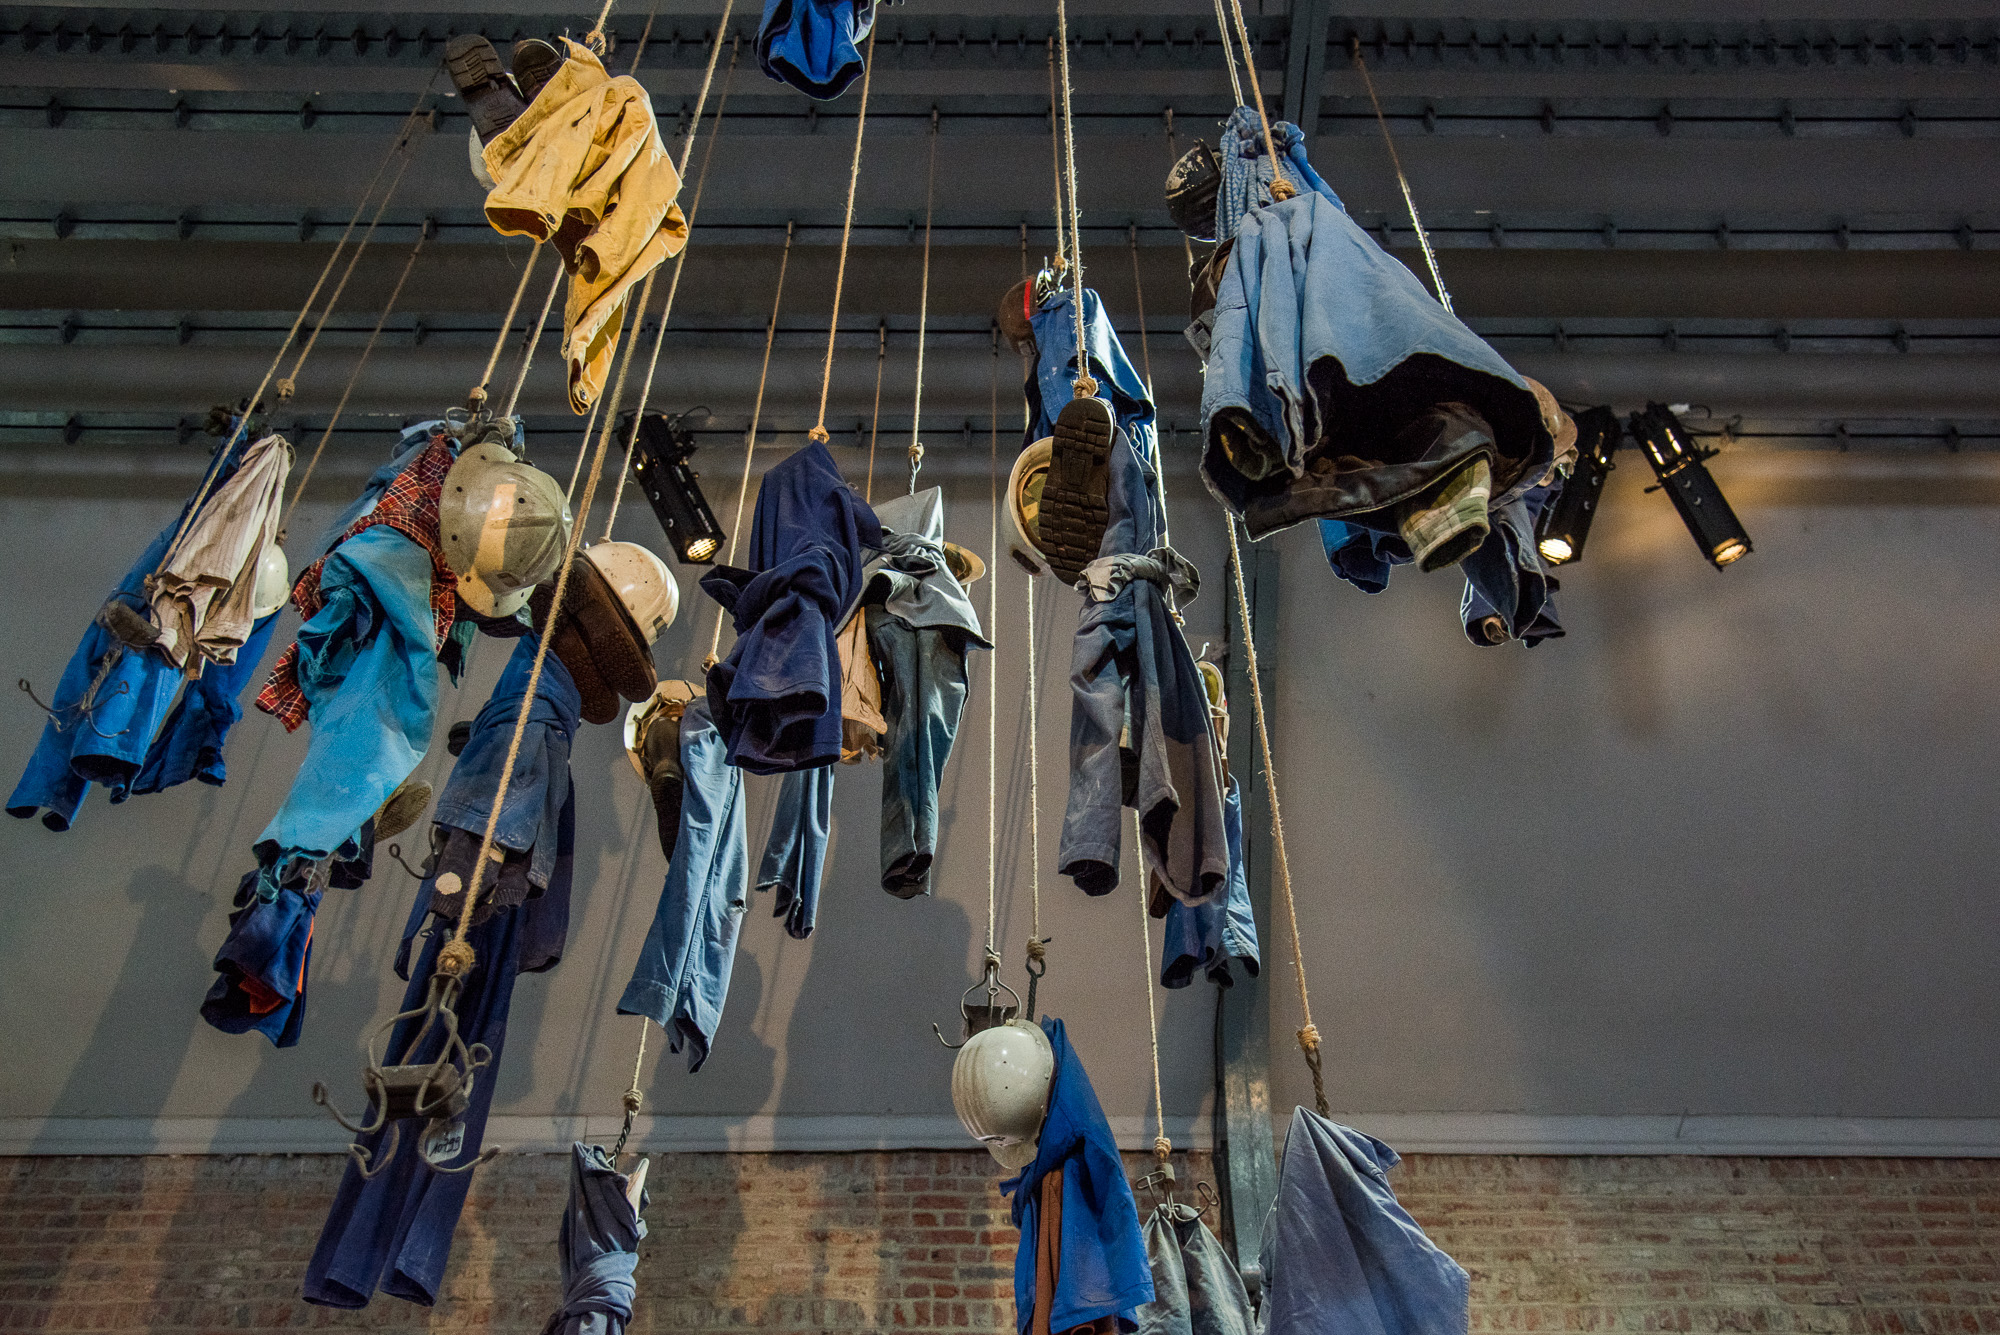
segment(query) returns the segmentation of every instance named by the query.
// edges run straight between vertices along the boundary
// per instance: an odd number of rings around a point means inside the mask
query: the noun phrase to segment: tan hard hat
[[[679,587],[666,563],[655,553],[638,543],[605,540],[585,550],[585,555],[605,578],[650,646],[657,641],[660,633],[674,622],[679,608]]]
[[[1046,568],[1049,562],[1039,546],[1039,511],[1043,487],[1049,472],[1053,450],[1053,438],[1045,437],[1024,449],[1014,463],[1007,486],[1007,508],[1021,546],[1037,565]]]
[[[569,538],[571,517],[561,488],[551,476],[517,458],[511,450],[496,442],[465,446],[446,476],[440,496],[440,540],[447,564],[458,577],[459,595],[476,611],[486,617],[511,617],[526,603],[531,590],[556,572]]]

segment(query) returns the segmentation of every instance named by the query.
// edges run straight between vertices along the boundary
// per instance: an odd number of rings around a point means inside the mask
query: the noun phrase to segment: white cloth
[[[146,581],[155,623],[161,631],[156,647],[190,677],[199,677],[204,661],[232,662],[253,628],[252,595],[260,559],[276,537],[283,494],[293,456],[292,446],[281,435],[271,434],[251,444],[235,474],[211,492],[169,551],[159,571]]]

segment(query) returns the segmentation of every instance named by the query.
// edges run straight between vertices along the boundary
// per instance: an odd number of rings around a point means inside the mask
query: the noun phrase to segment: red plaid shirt
[[[425,548],[433,568],[429,600],[434,614],[434,649],[442,648],[456,618],[456,577],[444,560],[439,539],[439,498],[444,479],[454,459],[449,438],[441,433],[433,437],[427,448],[388,485],[375,508],[358,520],[341,536],[340,543],[371,527],[385,524]],[[299,647],[296,641],[285,650],[256,700],[257,708],[278,718],[290,732],[305,722],[310,708],[298,678]],[[326,555],[305,569],[293,588],[292,601],[307,621],[324,606],[320,585]]]

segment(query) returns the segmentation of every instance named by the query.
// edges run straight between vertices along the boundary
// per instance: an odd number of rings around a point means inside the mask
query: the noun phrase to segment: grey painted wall
[[[1723,576],[1706,567],[1633,458],[1617,472],[1586,563],[1564,577],[1568,639],[1534,649],[1473,650],[1456,627],[1457,579],[1403,574],[1372,600],[1330,579],[1309,528],[1280,536],[1284,584],[1274,721],[1314,999],[1335,1105],[1352,1111],[1980,1116],[1996,1108],[1993,877],[2000,709],[1992,660],[2000,554],[1994,466],[1984,459],[1922,465],[1790,455],[1729,458],[1718,470],[1758,543],[1755,556]],[[72,833],[0,821],[0,1116],[307,1116],[310,1082],[327,1078],[352,1103],[360,1037],[401,995],[388,965],[414,887],[386,859],[365,890],[330,893],[320,923],[305,1042],[288,1052],[210,1030],[195,1016],[236,878],[303,749],[258,714],[232,740],[230,784],[87,808]],[[1000,563],[997,676],[984,664],[949,778],[938,898],[902,904],[873,887],[877,775],[843,770],[819,933],[799,944],[754,906],[715,1056],[692,1078],[668,1057],[648,1080],[650,1113],[949,1114],[948,1057],[929,1034],[974,975],[985,925],[988,687],[997,687],[1000,934],[1012,982],[1028,923],[1024,577]],[[521,980],[497,1113],[616,1115],[638,1023],[611,1013],[654,907],[663,870],[644,796],[609,727],[584,732],[574,756],[582,814],[571,949],[558,971]],[[1139,1117],[1149,1104],[1137,913],[1129,894],[1088,901],[1051,874],[1062,800],[1070,594],[1042,597],[1043,920],[1055,938],[1045,1008],[1068,1019],[1109,1113]],[[52,684],[96,600],[180,498],[155,502],[0,496],[0,679]],[[1200,1112],[1209,1086],[1211,997],[1203,986],[1162,1001],[1162,1056],[1169,1113]],[[1220,639],[1224,585],[1213,503],[1180,477],[1174,537],[1210,577],[1189,615],[1190,640]],[[1297,1022],[1283,935],[1265,923],[1280,1107],[1308,1092],[1288,1038]],[[705,649],[712,608],[689,583],[682,618],[659,647],[663,672],[689,671]],[[985,482],[957,481],[949,492],[952,536],[985,547]],[[0,709],[9,785],[40,724],[24,696]],[[442,726],[475,713],[504,656],[488,644],[467,687],[446,695]],[[753,779],[752,840],[762,840],[774,784]],[[621,519],[621,537],[658,537],[638,507]]]

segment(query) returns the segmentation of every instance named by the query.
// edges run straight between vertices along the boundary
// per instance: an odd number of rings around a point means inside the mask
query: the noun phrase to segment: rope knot
[[[296,381],[291,377],[280,378],[276,383],[277,396],[281,402],[290,400],[294,395],[296,388]]]
[[[830,433],[822,422],[810,429],[807,434],[810,440],[823,444],[830,442]]]
[[[1026,956],[1029,961],[1037,963],[1045,961],[1047,956],[1047,939],[1031,936],[1026,942]]]
[[[1297,191],[1287,179],[1280,175],[1274,178],[1270,188],[1270,194],[1273,202],[1281,202],[1296,197]]]
[[[1098,381],[1087,375],[1082,375],[1073,385],[1074,397],[1080,399],[1096,397],[1099,387]]]
[[[628,1115],[637,1115],[643,1106],[643,1096],[639,1088],[633,1087],[624,1092],[622,1099],[623,1107]]]
[[[1309,1054],[1317,1052],[1321,1045],[1321,1036],[1316,1026],[1308,1021],[1298,1032],[1298,1040],[1302,1050]]]
[[[470,972],[476,961],[476,955],[470,944],[462,940],[453,940],[446,943],[439,951],[436,963],[436,973],[451,977],[462,977]]]
[[[1172,1144],[1169,1138],[1162,1134],[1155,1137],[1153,1144],[1153,1153],[1158,1160],[1163,1163],[1167,1162],[1172,1150]]]

